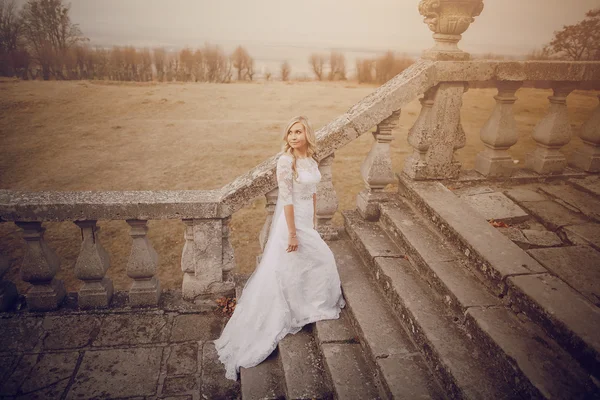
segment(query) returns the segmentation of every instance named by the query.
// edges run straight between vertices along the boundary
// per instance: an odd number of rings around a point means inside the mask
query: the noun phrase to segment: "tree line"
[[[207,43],[201,48],[185,48],[174,53],[161,48],[136,48],[131,46],[106,48],[91,45],[77,24],[72,23],[69,15],[70,7],[61,0],[29,0],[18,10],[16,0],[0,0],[0,76],[17,76],[23,79],[106,79],[120,81],[138,81],[229,82],[234,79],[253,81],[256,73],[254,60],[243,46],[239,46],[230,54],[226,54],[220,46]],[[585,19],[576,24],[565,26],[559,31],[554,32],[554,39],[540,50],[535,50],[525,58],[530,59],[600,60],[600,8],[587,11]],[[356,78],[359,83],[384,83],[414,63],[412,58],[389,51],[379,57],[356,59]],[[316,80],[348,80],[345,56],[340,52],[332,51],[328,54],[312,53],[308,61]],[[279,67],[280,79],[287,82],[291,76],[291,65],[285,60]],[[262,74],[266,80],[270,80],[274,74],[267,70]]]

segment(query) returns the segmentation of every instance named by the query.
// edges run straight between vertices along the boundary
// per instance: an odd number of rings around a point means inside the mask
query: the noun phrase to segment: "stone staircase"
[[[420,398],[511,399],[515,398],[576,399],[600,398],[598,358],[600,322],[599,309],[573,285],[537,260],[540,249],[526,251],[494,227],[464,200],[439,182],[414,182],[400,178],[400,193],[386,193],[381,199],[379,221],[368,222],[355,211],[344,211],[345,230],[340,239],[329,244],[336,257],[347,306],[339,320],[318,322],[307,326],[299,334],[286,337],[267,361],[256,367],[242,370],[242,399],[383,398],[406,399]],[[504,191],[511,198],[533,195],[518,187]],[[579,217],[579,224],[594,224],[584,216],[598,211],[588,202],[589,213]],[[546,221],[530,204],[528,212],[544,225]],[[562,225],[564,232],[576,232],[579,225]],[[546,185],[538,193],[556,193],[556,188]],[[566,250],[575,246],[551,247]]]

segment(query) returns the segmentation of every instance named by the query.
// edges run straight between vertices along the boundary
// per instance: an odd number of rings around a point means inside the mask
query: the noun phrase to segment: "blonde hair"
[[[287,140],[288,134],[292,126],[297,123],[301,123],[304,127],[308,146],[307,151],[307,157],[312,157],[316,161],[316,150],[317,152],[316,143],[316,136],[313,129],[311,124],[306,116],[296,116],[289,120],[283,133],[282,141],[284,141],[282,151],[286,154],[290,154],[293,158],[292,168],[295,179],[298,176],[296,168],[296,156],[293,151]]]

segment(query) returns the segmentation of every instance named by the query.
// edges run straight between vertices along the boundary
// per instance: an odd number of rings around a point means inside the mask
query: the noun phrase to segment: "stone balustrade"
[[[331,240],[337,238],[337,229],[330,223],[338,207],[337,197],[332,181],[332,164],[336,150],[374,128],[372,147],[360,170],[366,187],[357,197],[357,208],[366,219],[378,219],[377,203],[384,200],[383,188],[394,180],[390,149],[402,107],[422,95],[420,113],[405,140],[415,149],[405,162],[402,172],[414,180],[457,178],[462,167],[454,157],[455,151],[465,145],[465,135],[460,118],[462,96],[470,82],[493,82],[497,86],[496,105],[480,132],[485,148],[475,159],[475,171],[486,177],[510,177],[515,168],[507,150],[518,142],[512,106],[518,99],[517,90],[524,84],[552,88],[548,110],[531,134],[537,145],[526,166],[539,175],[562,173],[568,163],[587,172],[598,172],[600,168],[600,105],[581,131],[582,147],[567,158],[560,150],[571,138],[566,105],[567,94],[578,88],[589,89],[600,87],[600,62],[500,61],[440,61],[438,56],[420,60],[317,131],[319,168],[323,177],[317,192],[317,228],[323,237]],[[105,276],[111,260],[99,241],[97,220],[124,220],[130,225],[133,242],[126,272],[134,281],[129,291],[129,303],[136,306],[155,306],[160,298],[160,283],[156,277],[158,257],[147,236],[147,221],[155,219],[178,219],[185,224],[185,242],[182,252],[183,298],[211,308],[216,298],[234,293],[233,270],[235,265],[228,226],[232,214],[259,196],[267,196],[267,219],[259,237],[262,249],[267,237],[277,196],[275,171],[278,154],[216,191],[30,192],[0,190],[0,222],[13,222],[22,228],[27,250],[21,269],[21,278],[33,285],[26,294],[29,309],[42,311],[58,308],[65,295],[64,284],[55,278],[60,262],[44,240],[44,221],[73,221],[82,230],[82,242],[74,273],[83,283],[78,295],[80,308],[108,307],[113,291],[112,282]]]

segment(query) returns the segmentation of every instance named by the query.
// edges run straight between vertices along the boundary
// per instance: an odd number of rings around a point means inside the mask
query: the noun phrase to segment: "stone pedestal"
[[[159,279],[155,276],[158,264],[158,256],[147,237],[147,231],[148,229],[146,220],[125,220],[131,227],[130,234],[133,239],[131,251],[127,265],[127,275],[134,280],[129,292],[129,303],[133,306],[154,306],[158,305],[161,291]]]
[[[77,221],[74,223],[80,227],[82,234],[82,243],[79,255],[75,265],[75,275],[85,283],[78,293],[78,306],[83,309],[103,307],[107,307],[110,303],[113,292],[113,285],[111,280],[105,276],[110,264],[108,255],[98,239],[98,233],[100,229],[97,225],[95,220],[90,220],[86,221]]]
[[[17,221],[15,224],[24,230],[23,237],[27,243],[27,249],[21,267],[21,278],[25,281],[33,285],[26,294],[28,308],[33,311],[47,311],[56,309],[64,299],[65,293],[63,282],[54,278],[60,266],[60,260],[51,248],[48,247],[43,237],[45,230],[42,226],[42,222],[25,222]]]
[[[493,111],[491,116],[481,130],[480,136],[486,148],[477,155],[475,162],[475,170],[483,175],[493,177],[506,177],[511,176],[514,169],[514,162],[507,150],[516,143],[518,139],[518,135],[515,118],[513,112],[513,105],[516,100],[515,93],[521,86],[523,82],[505,81],[497,81],[498,93],[494,98],[496,99],[496,106]]]
[[[460,120],[460,109],[462,105],[462,95],[465,90],[465,83],[459,82],[457,83],[442,83],[426,92],[421,100],[422,108],[419,117],[409,132],[408,141],[414,149],[413,154],[408,157],[404,166],[404,171],[407,176],[415,180],[457,178],[462,167],[454,157],[454,151],[465,146],[466,138]]]
[[[232,273],[234,266],[233,250],[230,244],[228,227],[229,219],[224,220],[218,219],[186,219],[182,221],[186,224],[185,237],[186,241],[183,250],[181,267],[184,273],[182,289],[184,299],[206,307],[208,309],[217,307],[215,300],[224,296],[235,296],[235,288]]]

